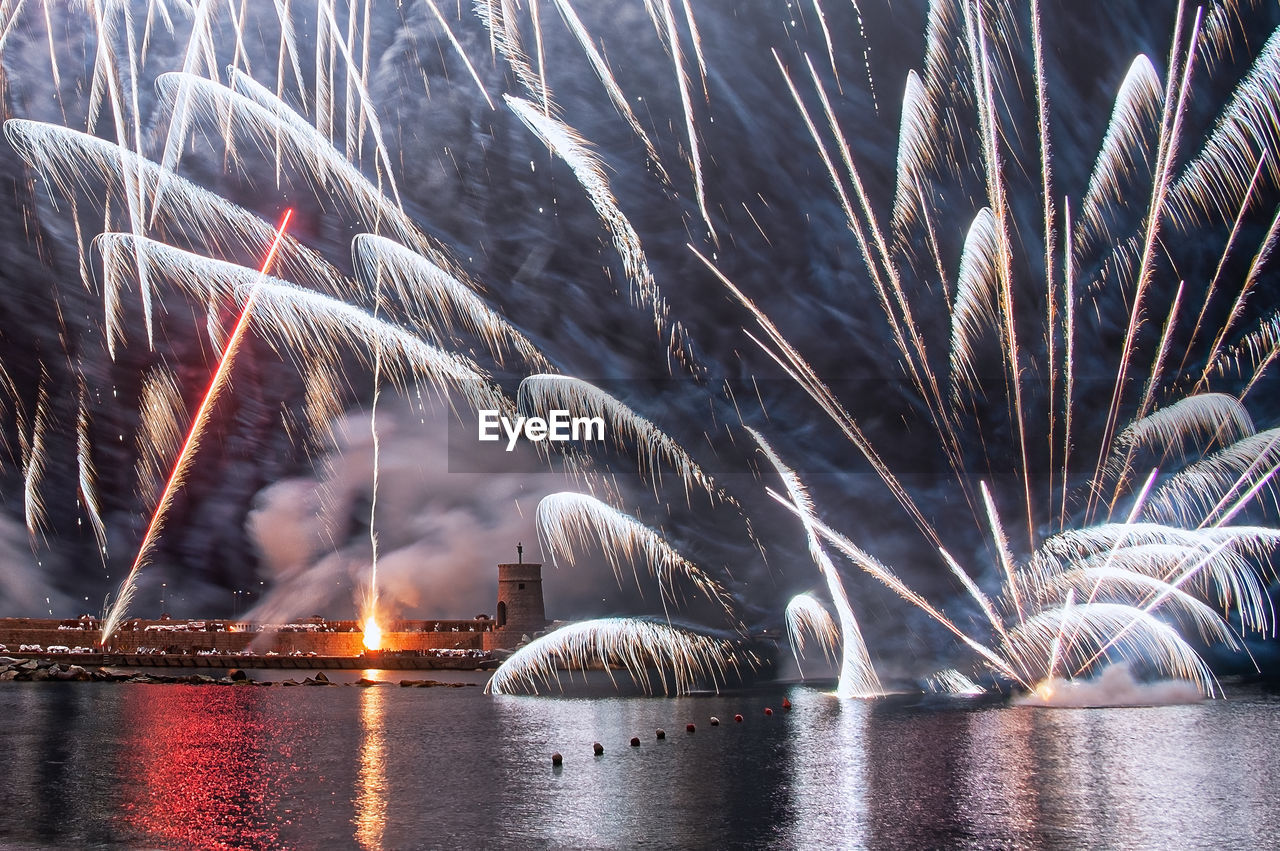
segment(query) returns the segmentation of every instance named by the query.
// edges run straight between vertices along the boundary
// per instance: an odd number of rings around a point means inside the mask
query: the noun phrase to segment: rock
[[[296,686],[301,685],[296,680],[292,679],[287,679],[280,684],[283,686]]]
[[[98,668],[90,672],[90,677],[92,681],[99,682],[120,682],[128,679],[129,675],[114,673],[102,668]]]
[[[316,673],[315,678],[314,678],[316,682],[328,684],[329,680],[324,672],[322,671]]]
[[[11,670],[6,670],[0,673],[0,682],[16,680],[19,675],[17,671]]]
[[[67,666],[58,666],[50,671],[50,678],[65,681],[86,681],[90,679],[89,673],[83,668],[77,665],[71,665]]]
[[[39,668],[39,665],[37,661],[33,659],[29,659],[15,666],[19,669],[26,671],[33,671]]]
[[[227,678],[233,681],[246,681],[248,678],[246,673],[242,669],[232,668],[227,672]]]
[[[47,668],[42,668],[32,671],[30,674],[31,681],[46,681],[53,678],[53,673]]]

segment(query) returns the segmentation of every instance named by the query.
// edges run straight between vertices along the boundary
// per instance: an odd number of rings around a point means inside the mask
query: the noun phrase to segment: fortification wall
[[[230,654],[251,649],[262,654],[271,651],[283,654],[298,652],[332,656],[354,656],[363,652],[363,635],[358,632],[157,631],[121,629],[111,638],[110,645],[115,652],[136,653],[141,647],[193,653],[204,649]],[[28,618],[22,626],[14,626],[0,619],[0,642],[15,652],[22,645],[82,647],[96,648],[100,634],[98,630],[60,630],[54,622],[39,628]],[[386,632],[383,636],[384,650],[491,649],[491,631],[444,631]]]

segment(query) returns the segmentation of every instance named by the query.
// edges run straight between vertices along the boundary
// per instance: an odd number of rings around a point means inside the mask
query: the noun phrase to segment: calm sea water
[[[1280,762],[1280,693],[1256,688],[1229,690],[1227,699],[1197,705],[1133,709],[1043,710],[986,702],[916,697],[840,703],[816,688],[780,685],[743,692],[672,699],[616,696],[594,687],[590,697],[489,697],[479,689],[242,688],[74,683],[0,685],[4,769],[0,781],[0,847],[294,848],[545,847],[582,848],[1017,848],[1274,848],[1280,833],[1276,763]],[[563,752],[564,768],[552,770],[551,752]],[[591,754],[594,740],[607,748],[600,758]]]

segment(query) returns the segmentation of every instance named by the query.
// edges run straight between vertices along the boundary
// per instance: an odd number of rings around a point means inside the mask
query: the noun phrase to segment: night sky
[[[318,131],[372,183],[392,175],[406,215],[559,372],[593,381],[678,440],[737,504],[686,493],[670,470],[651,484],[627,450],[598,453],[595,471],[616,476],[616,507],[660,528],[675,547],[732,591],[748,627],[777,631],[790,596],[822,587],[798,522],[764,492],[781,486],[741,426],[757,427],[811,488],[818,515],[978,633],[986,627],[928,538],[852,441],[755,341],[765,333],[693,251],[703,255],[766,314],[838,398],[952,555],[989,591],[1000,583],[999,561],[973,495],[987,481],[1019,560],[1059,529],[1089,523],[1087,485],[1108,428],[1108,409],[1135,296],[1132,271],[1151,195],[1159,115],[1144,120],[1100,230],[1076,248],[1072,464],[1062,505],[1063,333],[1045,331],[1050,292],[1063,299],[1063,215],[1079,215],[1116,94],[1136,55],[1146,53],[1163,86],[1177,17],[1176,3],[1045,3],[1042,18],[1057,252],[1047,281],[1031,23],[1026,7],[990,3],[991,54],[1024,404],[1025,466],[997,329],[979,324],[974,392],[951,394],[952,308],[971,222],[992,201],[963,46],[944,40],[931,71],[943,94],[919,191],[930,215],[892,229],[907,72],[929,76],[924,3],[804,3],[706,4],[694,10],[699,51],[678,3],[673,6],[711,235],[699,207],[686,117],[671,52],[639,1],[574,6],[653,146],[658,162],[612,102],[555,4],[540,4],[540,41],[527,8],[514,18],[536,84],[542,66],[553,114],[587,141],[643,251],[668,313],[663,333],[633,291],[614,239],[578,178],[504,103],[503,93],[542,105],[467,4],[438,3],[479,84],[425,3],[376,4],[369,21],[350,21],[355,74],[334,50],[335,71],[317,70],[317,4],[293,2],[296,75],[272,8],[252,3],[240,28],[218,3],[203,44],[187,14],[174,12],[172,32],[139,1],[131,21],[109,20],[110,74],[94,74],[101,29],[83,11],[25,12],[3,45],[4,115],[75,128],[162,160],[176,109],[155,80],[183,67],[227,85],[231,64],[274,93],[284,71],[283,102],[314,130],[320,91],[332,98],[333,118]],[[495,563],[536,551],[535,507],[542,495],[580,486],[530,453],[498,459],[469,442],[475,414],[426,384],[378,385],[367,340],[319,359],[326,327],[319,321],[297,346],[277,330],[253,327],[140,585],[132,612],[176,615],[353,616],[370,565],[374,388],[381,465],[376,517],[385,600],[403,616],[469,617],[493,608]],[[119,294],[122,339],[108,351],[108,293],[97,233],[130,230],[130,204],[117,183],[86,167],[65,187],[24,160],[10,138],[0,144],[0,169],[11,198],[0,210],[0,361],[9,377],[0,398],[5,459],[0,474],[0,615],[98,613],[130,568],[155,501],[139,483],[142,388],[160,370],[172,375],[190,418],[218,361],[209,328],[230,328],[237,305],[193,297],[163,275],[152,280],[153,344],[137,274]],[[1157,409],[1192,394],[1223,326],[1225,347],[1240,343],[1273,313],[1278,290],[1273,261],[1254,262],[1280,202],[1275,166],[1265,164],[1239,222],[1240,190],[1226,209],[1174,190],[1156,242],[1114,436],[1137,412],[1154,364],[1166,352],[1152,395]],[[396,237],[393,226],[343,200],[304,156],[277,165],[272,146],[195,108],[177,173],[273,225],[292,207],[290,234],[352,280],[346,301],[372,312],[373,292],[356,274],[350,242],[360,232]],[[913,385],[860,248],[779,63],[787,69],[854,206],[858,203],[814,83],[821,82],[893,257],[958,437],[949,457],[930,406]],[[1194,62],[1171,167],[1174,183],[1193,165],[1280,19],[1274,4],[1242,4],[1207,28]],[[950,635],[847,562],[840,565],[875,661],[890,675],[924,673],[969,657]],[[546,569],[547,613],[561,619],[662,612],[651,580],[617,582],[601,555],[588,547],[576,564]],[[436,342],[472,359],[510,394],[532,369],[515,356],[499,360],[467,329],[443,329]],[[144,234],[186,250],[256,268],[260,255],[159,219],[140,222]],[[1141,453],[1113,515],[1122,520],[1152,466],[1168,477],[1201,450],[1188,444],[1167,455]],[[1244,401],[1258,431],[1280,425],[1274,374],[1265,374]],[[717,611],[687,592],[678,620],[716,631],[731,627]],[[391,300],[379,314],[429,341],[430,322]],[[386,157],[358,121],[361,86],[374,106]],[[697,367],[673,361],[667,341],[678,323]],[[108,555],[98,553],[85,495],[98,501]],[[1270,495],[1235,522],[1276,523]],[[1249,375],[1228,371],[1210,389],[1240,394]],[[349,14],[339,1],[333,17],[345,41]],[[1244,281],[1253,289],[1230,317]],[[1275,129],[1264,143],[1277,163]],[[97,472],[86,491],[84,460]],[[1196,17],[1184,11],[1183,40]]]

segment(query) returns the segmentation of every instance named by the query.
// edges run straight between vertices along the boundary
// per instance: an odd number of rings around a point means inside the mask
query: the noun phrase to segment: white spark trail
[[[822,547],[814,526],[813,503],[805,486],[796,473],[785,464],[759,432],[747,427],[748,431],[783,481],[792,504],[803,525],[810,554],[825,582],[839,619],[842,646],[841,667],[836,694],[841,699],[874,697],[883,694],[883,687],[874,669],[864,640],[844,587],[834,565]]]
[[[670,622],[668,604],[677,601],[677,579],[688,582],[709,600],[718,604],[732,623],[737,624],[729,596],[720,584],[678,552],[655,531],[635,518],[591,496],[572,492],[563,492],[545,496],[538,504],[536,518],[539,538],[544,550],[553,554],[553,558],[563,557],[570,566],[575,565],[575,551],[597,542],[621,586],[623,563],[627,562],[640,589],[637,564],[642,564],[657,582],[664,612]]]
[[[107,554],[107,533],[101,514],[97,483],[97,475],[93,460],[90,428],[91,422],[83,390],[77,420],[77,451],[78,493],[94,534],[100,556],[105,559]]]
[[[834,661],[836,647],[840,639],[840,633],[834,621],[826,609],[816,598],[809,594],[798,594],[789,601],[785,610],[784,616],[790,647],[799,666],[804,655],[807,642],[806,635],[812,635],[827,659]]]
[[[667,44],[671,54],[673,67],[679,91],[689,147],[687,154],[692,171],[697,206],[709,234],[713,241],[717,240],[715,228],[708,211],[705,193],[700,152],[691,99],[689,92],[689,83],[681,53],[679,36],[671,6],[671,0],[662,0],[662,17],[667,33]],[[695,29],[692,37],[698,36]]]
[[[683,331],[678,323],[671,325],[668,317],[669,309],[651,273],[637,233],[619,207],[600,162],[583,138],[566,124],[544,115],[528,101],[509,95],[503,95],[507,104],[525,124],[534,133],[558,155],[573,172],[613,239],[614,245],[620,256],[630,284],[634,303],[650,307],[659,337],[669,332],[673,335],[673,350],[682,361],[688,362],[690,355]]]
[[[680,477],[687,499],[691,490],[696,487],[713,499],[723,496],[713,479],[705,473],[689,453],[675,440],[653,423],[619,400],[592,384],[573,377],[550,374],[539,374],[526,377],[520,383],[517,398],[519,412],[527,416],[540,415],[555,409],[567,409],[573,415],[605,419],[607,432],[619,449],[631,449],[635,452],[640,473],[657,488],[661,481],[661,467],[668,467]]]
[[[658,171],[662,180],[669,183],[669,178],[662,164],[656,148],[636,117],[625,94],[621,90],[609,68],[569,0],[552,0],[557,9],[582,48],[595,73],[602,83],[615,108],[624,118],[632,130],[645,146],[650,160]]]
[[[518,650],[493,674],[484,691],[497,695],[528,691],[538,694],[539,688],[561,687],[560,674],[561,669],[585,671],[590,667],[603,666],[613,680],[612,665],[619,665],[646,694],[650,692],[655,674],[663,694],[685,694],[705,682],[718,690],[730,673],[738,671],[739,661],[728,642],[667,624],[636,619],[606,618],[570,624],[536,639]]]
[[[366,283],[387,279],[411,316],[426,316],[426,327],[437,340],[442,340],[449,329],[460,328],[481,338],[497,362],[502,365],[505,356],[513,352],[527,365],[539,371],[551,371],[551,365],[541,351],[511,323],[502,317],[479,296],[470,285],[423,256],[390,239],[372,234],[358,234],[353,241],[353,254],[358,273]]]

